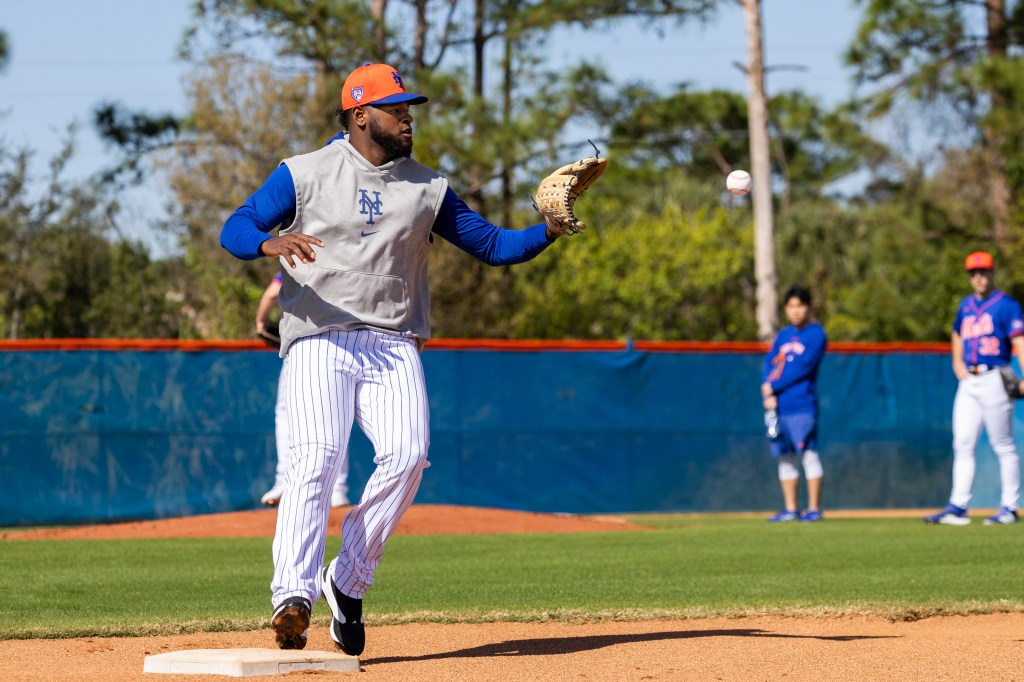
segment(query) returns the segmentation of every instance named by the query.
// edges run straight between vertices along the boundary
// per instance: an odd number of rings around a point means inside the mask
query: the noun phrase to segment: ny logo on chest
[[[363,189],[359,189],[359,215],[368,215],[366,224],[371,225],[375,224],[374,220],[374,216],[382,216],[382,202],[378,191],[370,191]],[[371,193],[374,199],[369,198]]]

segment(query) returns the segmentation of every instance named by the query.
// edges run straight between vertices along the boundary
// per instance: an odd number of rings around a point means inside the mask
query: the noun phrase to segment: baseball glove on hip
[[[560,235],[565,234],[574,234],[586,228],[586,224],[579,220],[574,214],[575,200],[602,175],[607,165],[607,159],[595,157],[588,157],[559,168],[541,181],[534,198],[534,205],[543,217],[548,228]]]
[[[1016,376],[1013,370],[1010,366],[1002,366],[999,370],[1005,391],[1010,399],[1019,399],[1024,397],[1020,390],[1020,377]]]
[[[270,325],[259,331],[257,331],[257,335],[263,340],[266,345],[275,348],[281,348],[281,341],[279,327],[275,325]]]

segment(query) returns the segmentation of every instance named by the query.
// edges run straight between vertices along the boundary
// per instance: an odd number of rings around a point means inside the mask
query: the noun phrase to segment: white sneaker
[[[285,485],[282,483],[275,483],[273,487],[264,494],[261,499],[261,503],[266,506],[275,506],[279,503],[284,491]]]
[[[1018,522],[1018,511],[1006,507],[1001,507],[997,513],[991,517],[984,520],[984,525],[1011,525]]]
[[[343,490],[334,490],[331,499],[331,507],[336,508],[346,506],[350,504],[349,500],[345,491]]]
[[[926,524],[938,524],[960,526],[970,525],[971,521],[966,508],[962,508],[949,503],[943,510],[935,514],[927,516],[923,519]]]

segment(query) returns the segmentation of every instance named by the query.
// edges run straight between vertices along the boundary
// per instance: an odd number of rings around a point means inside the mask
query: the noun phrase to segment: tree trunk
[[[1012,195],[1006,176],[1006,160],[1003,146],[1006,142],[1001,135],[991,128],[985,128],[984,135],[990,158],[989,193],[990,208],[993,222],[993,237],[998,246],[1006,253],[1011,244],[1010,233],[1010,210]],[[1003,58],[1007,57],[1007,26],[1005,0],[986,0],[986,50],[989,57]],[[993,107],[1006,106],[1007,99],[1004,94],[994,87],[989,93]]]
[[[504,37],[505,45],[503,83],[502,120],[505,129],[510,125],[512,114],[512,100],[513,80],[512,65],[514,54],[514,40],[507,31]],[[507,147],[502,149],[501,170],[501,225],[508,227],[511,223],[512,197],[512,172]]]
[[[748,121],[753,199],[756,294],[756,319],[759,339],[770,340],[776,331],[778,302],[774,247],[773,206],[771,184],[770,153],[767,118],[767,104],[764,86],[764,68],[760,0],[741,0],[744,11],[747,36],[748,52],[747,78],[749,91],[748,100]]]
[[[1008,44],[1005,0],[986,0],[987,51],[990,56],[1006,57]]]
[[[386,59],[387,55],[385,15],[388,0],[371,0],[371,14],[374,20],[374,37],[373,44],[376,58],[382,61]]]
[[[8,338],[13,340],[18,339],[20,334],[21,312],[21,297],[23,293],[23,285],[19,282],[15,287],[12,297],[14,303],[10,317],[10,325]]]
[[[425,67],[426,34],[428,23],[426,0],[416,0],[415,4],[416,12],[416,27],[414,32],[413,53],[414,68],[418,71]]]
[[[474,61],[474,82],[473,93],[477,102],[484,102],[484,78],[486,37],[485,32],[485,20],[486,4],[485,0],[474,0],[474,34],[473,39]],[[483,183],[481,170],[478,163],[472,163],[467,174],[467,180],[469,185],[467,202],[470,207],[479,213],[484,213],[484,204],[482,187]],[[478,131],[474,129],[472,134],[479,135]]]

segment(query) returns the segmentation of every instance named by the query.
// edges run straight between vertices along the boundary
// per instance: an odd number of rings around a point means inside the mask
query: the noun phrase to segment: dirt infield
[[[625,681],[725,680],[729,681],[834,680],[995,682],[1024,679],[1024,613],[987,616],[935,618],[909,623],[893,623],[871,618],[712,619],[589,624],[531,623],[384,626],[370,629],[359,680],[529,682],[562,680]],[[142,674],[145,655],[175,650],[273,646],[269,630],[246,633],[218,633],[143,638],[0,641],[0,676],[5,680],[214,680],[226,677]],[[256,678],[260,680],[343,680],[355,673],[297,673]],[[324,628],[312,629],[309,648],[335,651]]]
[[[416,624],[370,627],[359,680],[490,680],[506,682],[549,680],[890,680],[1024,681],[1024,613],[963,617],[935,617],[913,622],[891,622],[875,617],[814,617],[666,620],[636,622],[564,623]],[[228,679],[220,676],[158,675],[141,673],[145,655],[181,649],[271,647],[274,641],[269,630],[238,633],[213,633],[135,638],[0,641],[0,680],[168,680]],[[422,505],[414,505],[402,522],[399,533],[549,532],[630,531],[643,528],[614,520]],[[272,535],[276,514],[272,510],[85,528],[45,529],[0,535],[4,539],[147,537],[251,536]],[[345,679],[354,674],[307,672],[256,679]],[[309,649],[335,650],[324,627],[311,629]],[[335,510],[332,527],[345,510]]]

